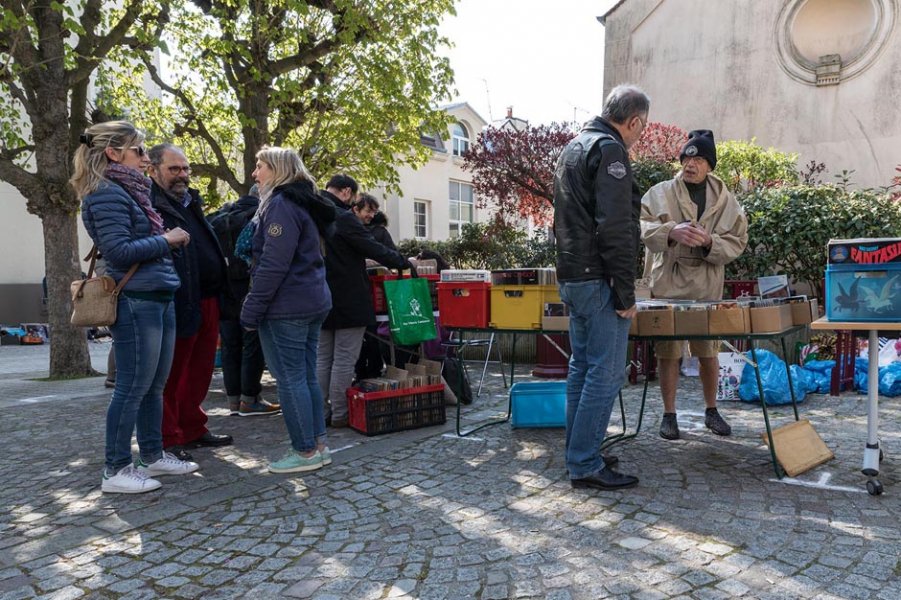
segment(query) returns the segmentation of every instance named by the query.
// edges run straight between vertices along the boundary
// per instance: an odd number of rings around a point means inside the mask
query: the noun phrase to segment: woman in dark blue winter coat
[[[243,305],[240,323],[249,330],[258,329],[266,362],[278,385],[280,403],[292,446],[283,458],[269,465],[269,472],[284,473],[316,470],[331,462],[326,436],[322,396],[316,376],[316,360],[320,329],[332,305],[331,295],[326,281],[320,236],[335,218],[335,206],[319,196],[314,182],[297,153],[287,148],[267,147],[259,151],[253,176],[260,187],[260,207],[254,219],[257,224],[253,242],[253,259],[250,290]]]
[[[179,460],[162,449],[162,392],[171,367],[175,336],[174,293],[180,283],[171,259],[171,250],[189,243],[188,233],[179,228],[167,232],[149,199],[151,181],[143,173],[149,162],[144,145],[144,134],[125,120],[96,124],[86,130],[74,158],[74,173],[71,182],[82,204],[83,222],[99,253],[106,260],[107,274],[119,283],[135,264],[137,269],[124,286],[117,300],[117,320],[110,328],[118,371],[106,419],[106,456],[101,491],[111,493],[143,493],[159,488],[161,482],[151,477],[189,473],[197,470],[197,463]],[[136,428],[140,459],[133,465],[131,439]]]

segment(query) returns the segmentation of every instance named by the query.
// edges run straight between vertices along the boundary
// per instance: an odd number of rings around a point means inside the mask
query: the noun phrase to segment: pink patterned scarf
[[[165,229],[162,218],[152,205],[149,195],[151,188],[152,180],[133,168],[125,166],[120,163],[110,162],[105,172],[105,177],[123,187],[126,191],[140,206],[150,221],[153,235],[161,235],[165,233]]]

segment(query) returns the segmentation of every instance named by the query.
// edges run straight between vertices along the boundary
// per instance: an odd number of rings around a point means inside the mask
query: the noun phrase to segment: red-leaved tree
[[[687,132],[675,126],[665,125],[650,121],[645,128],[639,140],[630,151],[632,160],[648,160],[662,162],[673,162],[678,160],[679,153],[688,138]]]
[[[557,161],[562,151],[575,135],[566,125],[553,123],[534,127],[529,126],[519,131],[509,128],[501,129],[490,127],[480,133],[476,143],[464,157],[464,169],[472,171],[474,192],[478,197],[479,207],[493,206],[497,208],[498,217],[507,223],[522,217],[531,218],[535,224],[542,226],[551,222],[553,215],[553,179]]]

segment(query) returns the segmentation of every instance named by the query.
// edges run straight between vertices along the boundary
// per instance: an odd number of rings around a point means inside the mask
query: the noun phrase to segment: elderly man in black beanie
[[[673,179],[654,186],[643,196],[641,217],[642,239],[648,251],[644,275],[650,278],[651,295],[656,298],[702,300],[722,300],[725,266],[743,253],[748,243],[747,222],[744,212],[722,180],[712,173],[716,165],[716,150],[713,133],[708,130],[696,130],[689,133],[689,138],[680,152],[681,172]],[[655,348],[659,364],[660,387],[664,405],[664,414],[660,429],[660,436],[671,441],[680,437],[676,413],[676,393],[683,342],[659,342]],[[731,427],[716,410],[719,342],[692,340],[689,345],[692,356],[698,357],[706,410],[705,426],[718,435],[725,436],[731,434]]]

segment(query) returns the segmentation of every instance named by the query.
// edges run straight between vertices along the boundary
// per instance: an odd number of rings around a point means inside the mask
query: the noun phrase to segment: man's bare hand
[[[637,305],[633,305],[631,308],[624,310],[616,310],[616,313],[622,318],[626,319],[630,319],[634,318],[637,312]]]
[[[677,243],[692,247],[708,247],[712,242],[711,236],[702,228],[692,225],[691,223],[685,222],[677,225],[669,232],[669,239]]]

